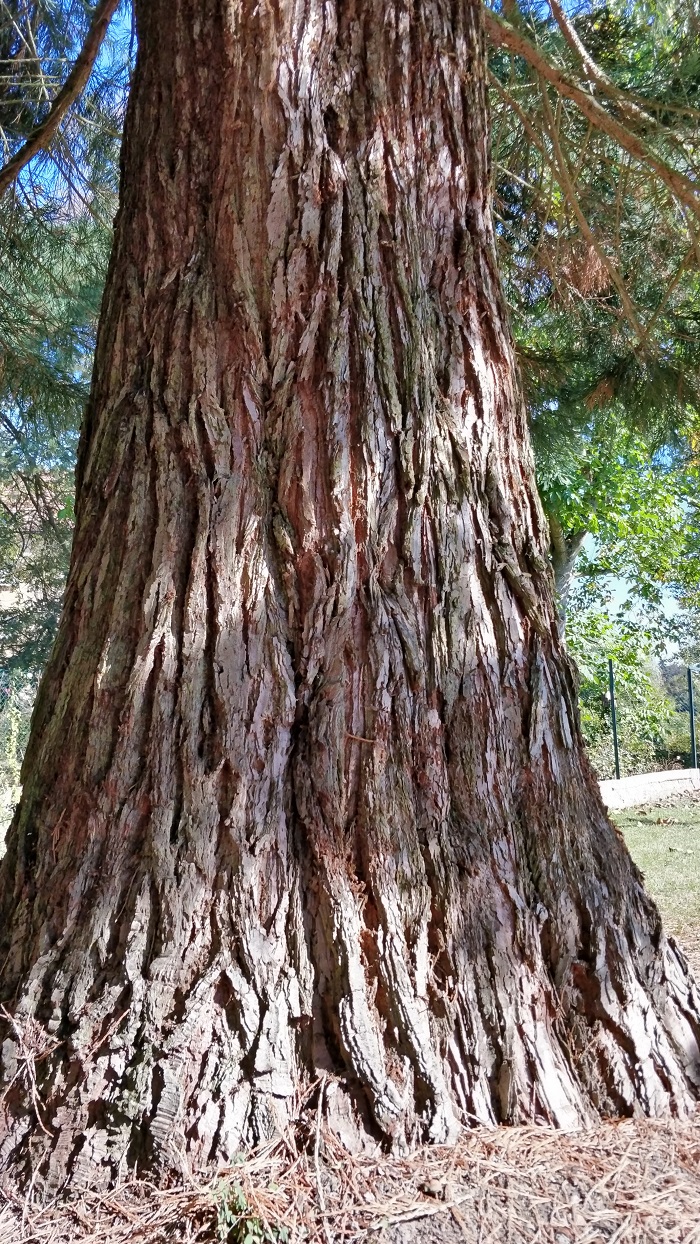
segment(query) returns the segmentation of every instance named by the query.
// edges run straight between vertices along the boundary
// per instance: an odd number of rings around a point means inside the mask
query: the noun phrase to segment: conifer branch
[[[490,73],[489,78],[493,86],[507,105],[517,116],[536,149],[540,152],[574,213],[582,235],[596,255],[618,293],[621,304],[620,319],[625,319],[637,338],[642,339],[645,335],[633,304],[619,270],[595,236],[581,207],[571,172],[557,137],[556,126],[542,85],[542,95],[548,134],[553,151],[548,151],[540,134],[515,99],[494,74]],[[557,279],[556,272],[550,271],[551,278],[556,283]]]
[[[592,230],[580,204],[569,165],[558,138],[557,129],[551,110],[544,81],[540,77],[540,86],[544,116],[556,164],[555,172],[574,212],[583,236],[605,269],[620,298],[627,319],[637,338],[641,339],[644,335],[633,304],[621,275]]]
[[[62,120],[87,83],[111,19],[119,4],[119,0],[100,0],[95,9],[83,46],[65,83],[56,96],[45,118],[29,136],[21,148],[0,170],[0,197],[12,185],[21,171],[39,151],[45,149],[55,134]]]
[[[613,104],[629,121],[663,136],[662,137],[685,155],[683,146],[674,133],[648,112],[641,104],[662,109],[666,107],[662,102],[646,101],[633,96],[630,92],[619,87],[601,68],[587,50],[558,0],[548,0],[550,9],[565,40],[581,65],[585,75]]]
[[[700,219],[700,195],[694,182],[664,161],[640,138],[607,111],[589,94],[549,61],[528,37],[509,24],[486,6],[484,12],[486,30],[493,43],[521,57],[561,95],[572,100],[587,119],[600,130],[618,142],[620,146],[642,164],[654,171],[675,197]]]
[[[548,0],[549,6],[565,40],[581,64],[586,75],[599,89],[616,103],[618,107],[632,119],[647,126],[659,129],[659,123],[647,113],[609,78],[593,59],[561,6],[557,0]]]

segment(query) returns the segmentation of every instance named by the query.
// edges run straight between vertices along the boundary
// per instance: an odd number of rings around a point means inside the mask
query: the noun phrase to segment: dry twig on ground
[[[424,1149],[405,1158],[387,1156],[351,1157],[324,1126],[319,1128],[320,1156],[317,1164],[315,1135],[300,1153],[289,1135],[263,1148],[210,1181],[168,1187],[133,1181],[109,1192],[89,1192],[51,1204],[27,1206],[6,1187],[0,1212],[0,1244],[212,1244],[244,1240],[240,1224],[257,1227],[260,1244],[286,1238],[316,1244],[343,1244],[370,1239],[389,1244],[455,1244],[570,1244],[700,1244],[700,1116],[691,1121],[624,1121],[569,1135],[540,1127],[480,1129],[467,1133],[456,1147]]]

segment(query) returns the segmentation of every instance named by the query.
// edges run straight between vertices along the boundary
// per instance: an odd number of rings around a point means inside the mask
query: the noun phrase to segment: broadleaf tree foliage
[[[659,671],[650,661],[652,645],[643,627],[628,618],[610,617],[609,611],[592,603],[573,610],[567,625],[567,648],[576,661],[579,677],[579,700],[582,731],[590,761],[601,778],[615,777],[613,738],[610,726],[610,703],[608,689],[608,660],[614,660],[619,756],[622,773],[626,775],[637,772],[647,773],[659,767],[668,767],[669,744],[675,745],[671,756],[675,763],[679,732],[683,738],[682,751],[688,751],[687,715],[681,718],[667,694]],[[658,764],[662,756],[666,763]]]
[[[327,1123],[351,1145],[377,1136],[395,1146],[452,1138],[468,1122],[540,1119],[565,1126],[606,1114],[691,1110],[700,1088],[698,991],[602,806],[581,742],[573,672],[559,633],[548,554],[550,533],[539,499],[497,263],[492,219],[485,30],[541,78],[542,117],[569,204],[541,227],[560,232],[569,289],[581,241],[591,234],[562,145],[559,101],[566,100],[662,186],[668,210],[697,216],[690,158],[613,93],[604,105],[559,62],[559,44],[543,58],[521,13],[506,24],[473,0],[433,0],[268,6],[240,0],[136,0],[138,55],[126,123],[120,206],[78,462],[75,536],[62,619],[38,700],[0,883],[2,998],[12,1018],[3,1047],[3,1162],[52,1186],[167,1163],[184,1148],[195,1163],[218,1159],[298,1118],[320,1075]],[[598,284],[596,315],[616,321],[622,357],[649,368],[657,350],[605,246],[592,246],[610,284]],[[627,393],[611,367],[579,399],[590,412]],[[566,341],[560,292],[541,267],[534,286]],[[45,1034],[35,1082],[22,1074],[24,1032]],[[558,9],[553,12],[568,55],[582,55]],[[569,344],[583,373],[595,355]]]

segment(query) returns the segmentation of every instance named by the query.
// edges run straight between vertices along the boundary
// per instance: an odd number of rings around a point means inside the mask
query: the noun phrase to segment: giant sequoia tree
[[[136,0],[139,52],[126,126],[121,202],[79,461],[75,540],[63,618],[35,712],[24,783],[2,871],[3,1127],[0,1156],[55,1183],[167,1160],[169,1150],[186,1148],[195,1162],[223,1157],[297,1115],[322,1077],[330,1125],[348,1135],[351,1122],[394,1145],[452,1138],[465,1122],[539,1119],[566,1126],[600,1115],[690,1110],[700,1088],[700,1002],[681,953],[665,937],[639,875],[604,812],[580,744],[574,678],[558,637],[542,516],[496,269],[490,212],[484,37],[477,0],[282,0]]]

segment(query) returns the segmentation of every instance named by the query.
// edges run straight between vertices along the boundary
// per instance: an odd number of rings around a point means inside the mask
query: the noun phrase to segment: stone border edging
[[[601,793],[604,803],[608,809],[622,809],[646,803],[659,801],[673,795],[690,793],[700,791],[700,769],[680,769],[603,781],[599,783]]]

